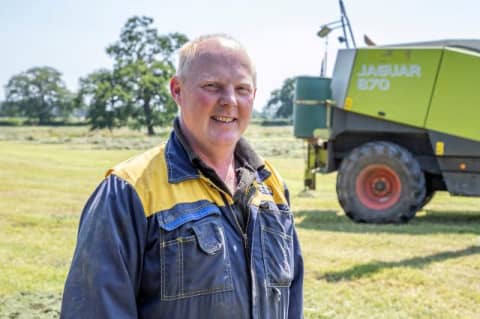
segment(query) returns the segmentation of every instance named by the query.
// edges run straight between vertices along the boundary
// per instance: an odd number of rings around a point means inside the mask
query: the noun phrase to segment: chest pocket
[[[161,300],[168,301],[199,295],[209,294],[233,290],[230,262],[227,250],[221,216],[219,208],[206,201],[194,204],[180,204],[167,211],[159,213],[158,223],[160,228]]]
[[[262,201],[259,207],[259,216],[261,228],[261,241],[264,264],[267,282],[267,286],[272,287],[289,287],[292,280],[294,271],[293,266],[293,215],[289,209],[280,209],[273,201]]]

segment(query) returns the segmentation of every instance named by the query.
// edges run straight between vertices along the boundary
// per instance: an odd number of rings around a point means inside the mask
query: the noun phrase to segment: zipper
[[[237,216],[233,211],[230,204],[229,203],[226,196],[230,196],[229,194],[213,183],[207,178],[203,176],[200,176],[202,180],[203,180],[209,185],[215,188],[220,194],[224,203],[228,208],[229,211],[233,217],[235,223],[238,230],[242,236],[243,241],[244,245],[244,248],[247,249],[248,245],[248,236],[246,231],[248,227],[248,223],[250,218],[250,213],[248,212],[246,224],[246,229],[244,233],[243,230],[238,220]]]
[[[247,200],[241,205],[244,205],[248,212],[245,227],[245,233],[243,230],[239,222],[237,217],[227,199],[227,196],[232,196],[214,184],[207,178],[201,175],[200,178],[206,182],[209,185],[215,188],[219,193],[225,205],[228,206],[228,209],[234,220],[237,228],[243,239],[245,260],[249,268],[248,274],[250,277],[250,289],[254,289],[252,287],[256,286],[256,280],[254,268],[248,250],[248,236],[247,231],[249,226],[250,218],[250,211],[248,208],[252,197],[256,190],[252,185],[248,186],[246,193],[247,193]],[[252,308],[252,315],[255,308],[257,308],[253,291],[251,296]],[[232,200],[232,204],[234,204],[233,199]],[[258,308],[257,313],[259,312]],[[255,317],[254,315],[251,317]]]
[[[248,249],[248,237],[246,233],[243,233],[242,236],[243,236],[244,246],[245,249]]]
[[[233,211],[232,207],[228,203],[223,193],[221,193],[222,198],[227,206],[229,211],[233,217],[233,218],[238,229],[243,238],[244,248],[247,249],[248,245],[248,236],[246,230],[244,232],[238,220],[237,216]],[[245,228],[247,229],[248,227],[248,220],[247,218],[247,223]]]

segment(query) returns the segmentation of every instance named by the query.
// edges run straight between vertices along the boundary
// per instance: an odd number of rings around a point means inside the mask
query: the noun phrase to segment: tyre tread
[[[394,143],[385,141],[377,141],[364,144],[352,150],[350,154],[343,160],[338,171],[336,188],[338,200],[340,204],[349,218],[356,222],[383,223],[403,223],[407,222],[414,217],[416,213],[422,206],[426,194],[425,179],[424,174],[418,162],[408,150]],[[408,182],[407,189],[410,190],[408,208],[395,214],[394,217],[390,216],[386,216],[378,213],[367,215],[358,213],[361,207],[357,207],[356,194],[349,189],[348,184],[352,174],[359,160],[380,157],[386,160],[398,161],[396,162],[405,169],[408,175]]]

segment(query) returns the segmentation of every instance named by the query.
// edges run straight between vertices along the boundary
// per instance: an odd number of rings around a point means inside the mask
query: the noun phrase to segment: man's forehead
[[[249,58],[242,50],[234,49],[233,50],[222,47],[224,48],[214,49],[211,48],[206,50],[198,51],[194,58],[190,62],[189,68],[193,72],[198,72],[200,68],[204,71],[208,71],[207,66],[211,68],[216,68],[217,66],[221,68],[225,66],[233,66],[238,65],[246,69],[251,76],[253,76],[253,68],[251,62]]]
[[[239,64],[249,69],[250,65],[248,57],[236,51],[206,51],[204,52],[199,52],[192,61],[192,65],[200,66],[205,64],[214,65],[216,64],[221,65],[234,65]]]
[[[185,81],[190,77],[197,77],[199,72],[204,72],[207,68],[220,70],[224,67],[226,67],[225,71],[233,66],[235,70],[251,78],[255,86],[256,84],[256,72],[254,64],[244,47],[237,41],[228,37],[218,36],[211,36],[213,37],[199,38],[186,45],[181,49],[179,67],[177,74]]]

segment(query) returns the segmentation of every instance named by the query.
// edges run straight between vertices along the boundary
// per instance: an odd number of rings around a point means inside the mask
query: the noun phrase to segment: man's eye
[[[238,88],[237,89],[237,90],[240,94],[245,95],[249,95],[251,93],[251,89],[247,87],[240,87]]]
[[[208,83],[204,85],[204,88],[211,89],[211,90],[219,88],[218,87],[218,85],[214,83]]]

